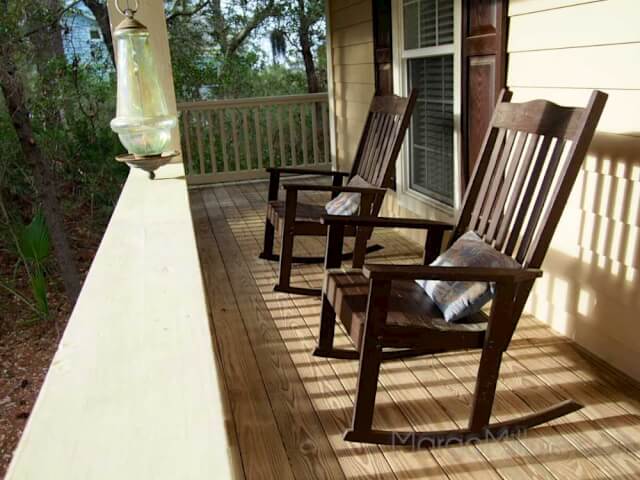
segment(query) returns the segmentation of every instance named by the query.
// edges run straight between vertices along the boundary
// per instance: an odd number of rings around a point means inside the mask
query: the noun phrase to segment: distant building
[[[65,15],[63,19],[63,43],[65,55],[70,63],[76,58],[82,63],[88,64],[94,62],[106,59],[108,55],[99,26],[95,18],[89,9],[80,2],[75,7],[69,10]]]

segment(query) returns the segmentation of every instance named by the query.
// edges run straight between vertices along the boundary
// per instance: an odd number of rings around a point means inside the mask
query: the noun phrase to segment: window
[[[409,135],[409,150],[408,186],[412,190],[450,206],[454,205],[454,67],[454,9],[453,0],[403,0],[403,41],[402,58],[405,63],[406,84],[409,89],[418,88],[418,97],[416,107],[412,117]]]

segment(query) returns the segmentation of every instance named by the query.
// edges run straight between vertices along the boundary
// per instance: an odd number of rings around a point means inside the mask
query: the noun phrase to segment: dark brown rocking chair
[[[502,357],[509,344],[535,279],[541,275],[540,268],[606,101],[606,94],[594,91],[586,108],[568,108],[540,100],[519,104],[509,103],[510,93],[503,91],[495,111],[455,226],[425,220],[328,216],[323,221],[329,228],[326,267],[339,267],[344,228],[398,227],[428,230],[424,260],[425,265],[399,265],[365,264],[363,269],[342,270],[335,268],[327,272],[323,292],[319,344],[313,355],[337,358],[359,359],[359,375],[351,429],[345,433],[345,440],[384,444],[406,444],[426,448],[509,436],[580,409],[581,405],[569,400],[539,412],[500,423],[489,424]],[[468,428],[459,430],[426,432],[401,432],[374,430],[372,424],[380,362],[386,359],[432,354],[463,349],[482,349]],[[495,282],[496,293],[488,316],[481,312],[461,324],[448,324],[421,287],[415,283],[416,279]],[[450,244],[468,230],[474,231],[488,244],[516,260],[523,268],[516,269],[440,267],[426,266],[438,255],[444,230],[452,230]],[[356,350],[335,349],[333,343],[336,313],[352,338]]]
[[[326,236],[328,227],[320,221],[326,213],[324,206],[297,202],[298,191],[322,191],[331,192],[333,198],[342,192],[359,192],[361,196],[359,215],[377,216],[394,170],[395,162],[405,135],[416,100],[415,90],[408,98],[393,96],[377,96],[373,98],[354,161],[351,172],[325,171],[289,167],[267,168],[270,177],[263,250],[258,257],[279,262],[279,281],[273,290],[284,292],[319,296],[322,290],[290,286],[292,263],[324,263],[325,257],[293,257],[293,244],[296,236]],[[291,183],[282,185],[286,191],[285,201],[278,200],[280,176],[286,174],[310,174],[332,176],[332,185],[295,184]],[[344,259],[353,256],[355,260],[364,259],[365,253],[381,248],[377,246],[367,247],[367,241],[371,235],[371,230],[361,228],[356,239],[353,253],[344,255]],[[343,177],[350,179],[357,175],[363,178],[371,187],[342,186]],[[281,252],[279,256],[273,253],[274,235],[277,230],[281,239]],[[346,226],[344,236],[356,236],[358,229]]]

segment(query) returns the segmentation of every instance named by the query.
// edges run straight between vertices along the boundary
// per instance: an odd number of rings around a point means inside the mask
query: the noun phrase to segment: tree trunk
[[[305,68],[306,78],[307,76],[308,93],[315,93],[319,92],[319,84],[312,51],[312,44],[310,32],[309,20],[305,11],[304,0],[298,0],[298,10],[300,24],[299,33],[299,42]]]
[[[0,49],[0,85],[11,120],[16,133],[26,162],[30,169],[33,176],[39,202],[42,206],[52,243],[56,259],[63,282],[67,297],[70,303],[74,304],[80,291],[80,278],[74,258],[66,235],[63,217],[56,192],[51,165],[44,157],[34,138],[29,112],[26,107],[23,86],[19,78],[14,58],[9,45],[2,45]]]
[[[102,37],[114,67],[115,69],[116,66],[111,29],[106,1],[104,3],[100,0],[83,0],[83,3],[90,9],[96,20],[101,31]]]

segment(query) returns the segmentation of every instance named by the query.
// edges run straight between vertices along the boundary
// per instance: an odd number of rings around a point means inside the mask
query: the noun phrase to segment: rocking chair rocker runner
[[[415,90],[408,98],[393,96],[377,96],[373,98],[354,161],[351,172],[327,171],[287,167],[267,168],[270,175],[263,250],[259,258],[280,262],[278,283],[273,290],[284,292],[319,296],[322,290],[290,286],[292,263],[324,263],[325,257],[293,257],[293,244],[296,236],[326,236],[328,227],[321,222],[321,217],[327,213],[323,205],[299,203],[297,199],[298,192],[309,191],[321,191],[330,192],[333,199],[341,192],[353,192],[361,194],[359,215],[377,216],[386,190],[389,186],[394,167],[416,100]],[[281,174],[309,174],[332,176],[332,185],[283,184],[286,193],[285,201],[277,200]],[[372,229],[345,227],[344,236],[356,236],[354,251],[350,254],[342,255],[345,259],[353,256],[357,263],[368,252],[379,250],[379,246],[366,247],[366,243],[371,235]],[[349,180],[358,176],[370,185],[363,187],[350,185],[342,186],[343,177]],[[273,253],[275,231],[281,236],[281,252],[279,256]]]
[[[345,440],[381,444],[406,444],[424,448],[509,436],[577,410],[583,406],[571,401],[565,401],[540,412],[500,423],[489,424],[503,352],[507,349],[535,279],[542,274],[539,270],[608,96],[595,90],[585,108],[562,107],[542,99],[520,104],[509,103],[510,93],[503,91],[497,104],[455,226],[425,220],[327,216],[322,220],[328,227],[327,267],[339,267],[344,228],[400,227],[428,230],[423,266],[368,264],[361,270],[328,270],[323,290],[320,334],[315,356],[360,359],[358,382],[351,428],[345,435]],[[381,431],[372,428],[373,415],[380,364],[385,359],[431,354],[462,349],[482,349],[468,428],[450,431],[418,432]],[[489,315],[477,313],[463,323],[448,323],[422,288],[416,283],[417,279],[453,281],[495,282],[496,292]],[[427,266],[437,256],[445,230],[452,230],[450,245],[467,231],[473,231],[494,249],[514,258],[522,267],[514,269]],[[333,344],[336,313],[352,338],[356,350],[335,349]]]

